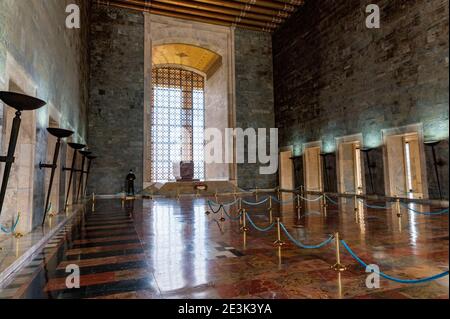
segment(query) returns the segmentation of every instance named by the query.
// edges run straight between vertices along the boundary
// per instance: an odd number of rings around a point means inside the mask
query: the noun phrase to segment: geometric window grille
[[[150,145],[151,169],[150,175],[153,182],[163,182],[174,180],[173,169],[173,164],[182,161],[194,161],[194,179],[205,180],[204,146],[205,108],[204,97],[204,77],[196,73],[179,68],[169,67],[152,68],[152,86],[153,92],[152,96]]]

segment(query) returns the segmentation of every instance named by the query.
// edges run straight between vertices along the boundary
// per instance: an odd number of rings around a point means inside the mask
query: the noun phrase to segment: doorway
[[[356,194],[364,194],[363,167],[361,152],[361,148],[362,142],[358,140],[354,140],[352,141],[344,141],[339,143],[338,150],[338,159],[337,157],[339,173],[339,193]]]
[[[423,172],[423,164],[420,151],[421,147],[419,142],[420,138],[417,132],[386,136],[385,140],[386,144],[386,153],[388,176],[389,196],[408,198],[424,198]]]
[[[292,156],[293,158],[293,151],[291,146],[285,150],[280,150],[280,158],[279,184],[281,189],[290,190],[294,190],[294,172]],[[283,200],[286,200],[292,197],[292,193],[282,193]]]
[[[322,174],[321,147],[319,146],[315,146],[311,147],[306,147],[304,151],[305,183],[305,187],[306,191],[315,192],[319,192],[323,191]]]

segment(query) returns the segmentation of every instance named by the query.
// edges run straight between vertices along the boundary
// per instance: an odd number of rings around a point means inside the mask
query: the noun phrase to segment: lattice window
[[[150,153],[152,165],[150,174],[152,181],[166,181],[173,180],[173,164],[182,161],[194,161],[194,178],[203,180],[205,175],[204,152],[204,129],[205,125],[204,96],[204,78],[200,75],[193,72],[178,68],[162,67],[153,69],[153,96],[151,114],[151,135]]]

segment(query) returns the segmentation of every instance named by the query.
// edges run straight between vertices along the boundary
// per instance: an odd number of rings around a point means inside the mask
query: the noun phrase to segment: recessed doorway
[[[421,139],[418,132],[409,132],[411,133],[395,134],[385,136],[386,151],[385,158],[386,162],[387,184],[387,194],[392,197],[413,198],[424,198],[425,194],[424,179],[424,166],[421,154],[422,146],[420,142]]]
[[[279,164],[280,168],[279,173],[279,184],[281,189],[290,190],[294,189],[294,172],[292,156],[293,158],[293,151],[291,146],[280,151],[280,159]],[[291,198],[292,194],[288,193],[283,193],[283,200],[287,200],[287,199]]]
[[[338,189],[340,193],[353,194],[362,194],[365,192],[364,187],[364,181],[363,177],[364,175],[362,158],[361,153],[362,142],[358,135],[354,137],[347,137],[338,139],[338,154],[337,158],[338,170]]]
[[[323,190],[322,175],[322,168],[321,149],[320,144],[315,143],[313,144],[307,144],[310,146],[305,146],[304,151],[304,162],[305,172],[304,176],[305,180],[305,187],[306,191],[315,192],[320,192]]]

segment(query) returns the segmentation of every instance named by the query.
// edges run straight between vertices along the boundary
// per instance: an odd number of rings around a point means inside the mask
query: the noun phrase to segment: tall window
[[[204,78],[199,74],[179,68],[160,67],[153,69],[153,97],[151,115],[151,156],[152,160],[151,171],[152,181],[158,181],[162,182],[174,179],[173,170],[173,165],[182,161],[194,161],[194,178],[203,180],[205,175],[204,162],[204,128],[205,124],[204,103]]]

